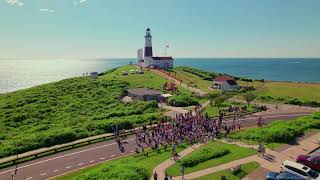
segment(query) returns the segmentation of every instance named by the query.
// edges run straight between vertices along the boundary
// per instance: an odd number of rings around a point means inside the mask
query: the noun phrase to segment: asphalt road
[[[128,144],[125,144],[125,153],[121,154],[115,142],[111,140],[77,148],[38,159],[23,163],[18,165],[18,169],[17,174],[14,179],[17,180],[30,180],[47,179],[53,177],[82,168],[122,156],[129,154],[134,152],[135,146],[135,140],[134,135],[130,135],[132,136],[128,136]],[[281,114],[271,115],[263,117],[266,123],[268,123],[274,120],[289,120],[294,119],[301,116],[310,115],[307,113],[292,113],[288,114]],[[15,167],[8,167],[10,168],[0,169],[0,180],[10,180],[12,172],[14,172]],[[257,117],[248,117],[241,120],[243,127],[248,127],[255,126],[256,124]]]

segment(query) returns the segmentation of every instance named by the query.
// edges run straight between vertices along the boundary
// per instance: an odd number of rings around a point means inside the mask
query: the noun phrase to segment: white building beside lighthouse
[[[146,31],[145,40],[144,57],[142,57],[143,51],[143,49],[138,49],[137,54],[138,58],[138,62],[139,66],[148,68],[163,69],[168,69],[173,68],[173,60],[174,60],[171,56],[159,57],[155,57],[153,56],[152,43],[152,38],[150,28],[147,28]]]

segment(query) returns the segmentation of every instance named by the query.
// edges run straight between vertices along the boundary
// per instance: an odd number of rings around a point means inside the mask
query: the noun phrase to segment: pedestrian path
[[[237,160],[217,166],[205,169],[185,175],[185,179],[194,179],[198,177],[203,176],[219,171],[226,169],[229,169],[237,165],[245,164],[251,162],[258,162],[262,168],[264,168],[270,171],[275,171],[279,173],[281,164],[285,160],[290,160],[294,161],[297,156],[301,154],[308,154],[315,149],[319,147],[320,132],[319,132],[307,138],[300,141],[295,145],[293,145],[289,148],[280,152],[277,152],[266,148],[266,153],[264,157],[262,157],[257,155],[251,156]],[[153,172],[157,172],[159,176],[159,179],[163,179],[165,174],[165,170],[176,162],[170,159],[160,164],[155,168]],[[257,149],[259,147],[256,145],[250,145],[239,142],[233,142],[223,141],[224,143],[235,144],[242,147],[249,148]],[[187,155],[195,150],[196,148],[202,146],[198,145],[194,147],[190,147],[186,149],[180,153],[181,158]],[[182,176],[172,178],[178,180],[182,179]]]
[[[189,86],[185,84],[173,77],[161,71],[154,69],[149,69],[152,71],[156,73],[161,75],[167,79],[168,79],[175,83],[175,84],[180,85],[180,86],[190,90],[191,91],[200,95],[200,96],[204,96],[208,94],[208,93],[197,88]]]
[[[161,180],[165,178],[165,169],[166,169],[175,163],[176,161],[171,158],[167,160],[157,166],[153,169],[153,174],[154,174],[156,171],[158,175],[158,179],[160,179]],[[189,154],[198,148],[201,147],[202,144],[198,144],[191,146],[184,150],[179,153],[178,153],[180,157],[181,158]],[[152,176],[151,180],[153,180],[153,176]]]

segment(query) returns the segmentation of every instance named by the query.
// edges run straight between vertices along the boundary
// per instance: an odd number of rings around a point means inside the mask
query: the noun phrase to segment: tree
[[[255,93],[251,92],[246,92],[248,93],[243,94],[243,96],[247,103],[247,104],[249,108],[250,103],[255,99],[257,98],[257,95]]]
[[[221,93],[211,93],[207,95],[209,96],[208,97],[210,104],[210,106],[214,106],[212,105],[215,104],[216,99],[220,96],[221,96]]]
[[[215,99],[215,106],[218,107],[219,110],[220,108],[225,101],[227,100],[227,96],[223,95],[219,96]]]

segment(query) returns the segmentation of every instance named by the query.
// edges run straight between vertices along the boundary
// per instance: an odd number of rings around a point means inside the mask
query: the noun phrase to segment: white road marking
[[[111,155],[111,157],[115,157],[117,155]]]
[[[29,180],[33,178],[31,177],[27,178],[24,180]]]
[[[112,144],[107,144],[105,145],[92,148],[83,150],[81,151],[75,152],[68,154],[56,157],[41,161],[34,163],[19,167],[16,169],[20,169],[28,167],[39,164],[50,161],[66,157],[73,155],[78,154],[89,151],[102,148],[105,147],[111,146],[117,144],[115,143],[110,143]],[[0,173],[1,174],[2,174],[14,171],[15,169],[14,167],[13,169],[1,172]],[[135,138],[134,138],[127,140],[130,141],[135,140]]]
[[[100,158],[100,160],[104,160],[106,158]]]
[[[43,174],[39,174],[42,176],[46,175],[48,173],[41,173]]]
[[[105,147],[111,146],[116,144],[118,143],[110,143],[112,144],[107,144],[105,145],[92,148],[83,150],[81,151],[75,152],[68,154],[56,157],[41,161],[34,163],[19,167],[16,169],[20,169],[28,167],[39,164],[50,161],[66,157],[73,155],[78,154],[89,151],[102,148]],[[286,116],[288,117],[301,116],[306,115],[310,115],[310,113],[299,113],[295,114],[285,114],[269,116],[264,116],[263,118],[280,117]],[[0,171],[0,175],[3,174],[14,171],[15,169],[14,167],[13,169],[1,172]],[[258,118],[247,118],[245,119],[239,119],[241,120],[256,119]],[[131,141],[137,139],[135,138],[131,138],[133,139],[129,139],[126,141]],[[114,156],[112,155],[111,157],[114,157],[115,155]]]
[[[67,166],[66,169],[68,169],[72,167],[73,166]]]
[[[96,160],[90,160],[92,161],[88,161],[91,163],[95,161]]]
[[[76,164],[79,166],[83,165],[85,163],[78,163],[80,164]]]
[[[60,170],[55,170],[52,172],[58,172]]]

